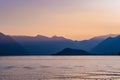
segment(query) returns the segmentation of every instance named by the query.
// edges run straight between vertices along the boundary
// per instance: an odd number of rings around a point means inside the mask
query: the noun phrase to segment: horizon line
[[[8,34],[1,32],[0,33],[10,36],[19,36],[30,37],[34,37],[41,36],[49,38],[57,37],[61,37],[67,39],[69,39],[75,41],[83,40],[87,40],[98,37],[102,37],[106,36],[115,37],[119,35],[120,35],[120,34],[110,34],[112,33],[108,34],[100,35],[96,35],[86,39],[78,39],[80,40],[76,39],[72,39],[61,35],[55,35],[49,36],[40,34],[32,35],[28,35],[22,34],[24,35],[20,34],[22,35],[18,34],[20,35],[14,34],[15,35],[11,34]]]

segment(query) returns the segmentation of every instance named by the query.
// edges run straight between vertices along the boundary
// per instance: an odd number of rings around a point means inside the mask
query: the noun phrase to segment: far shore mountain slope
[[[0,33],[0,55],[25,55],[26,52],[27,54],[27,52],[22,46],[9,36],[5,35],[2,33]]]
[[[111,54],[116,55],[114,54],[118,55],[120,51],[120,36],[116,36],[118,37],[110,37],[100,43],[90,51],[93,53],[98,54],[104,54],[102,55],[106,54],[110,54],[113,55]]]

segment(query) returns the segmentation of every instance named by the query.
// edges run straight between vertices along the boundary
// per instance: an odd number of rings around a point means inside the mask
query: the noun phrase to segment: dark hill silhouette
[[[90,53],[86,52],[87,51],[76,49],[66,48],[61,51],[53,55],[90,55]]]
[[[106,55],[104,54],[109,55],[118,55],[118,54],[120,51],[120,36],[115,37],[113,38],[114,37],[110,37],[105,40],[99,44],[94,48],[93,49],[91,52],[98,54],[101,54]]]
[[[0,55],[24,55],[26,52],[26,50],[14,40],[9,36],[5,35],[2,33],[0,33]]]

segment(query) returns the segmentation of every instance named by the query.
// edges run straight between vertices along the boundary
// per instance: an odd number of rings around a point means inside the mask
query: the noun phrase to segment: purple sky
[[[120,32],[120,0],[0,0],[0,28],[1,32],[3,32],[7,34],[16,35],[35,35],[39,34],[47,36],[51,36],[55,35],[64,36],[68,38],[77,39],[86,39],[92,37],[92,36],[110,34],[119,34]]]

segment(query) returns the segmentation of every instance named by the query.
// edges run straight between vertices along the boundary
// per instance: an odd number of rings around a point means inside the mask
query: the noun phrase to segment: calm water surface
[[[120,80],[120,57],[118,56],[14,56],[10,56],[8,57],[0,57],[0,80]]]

